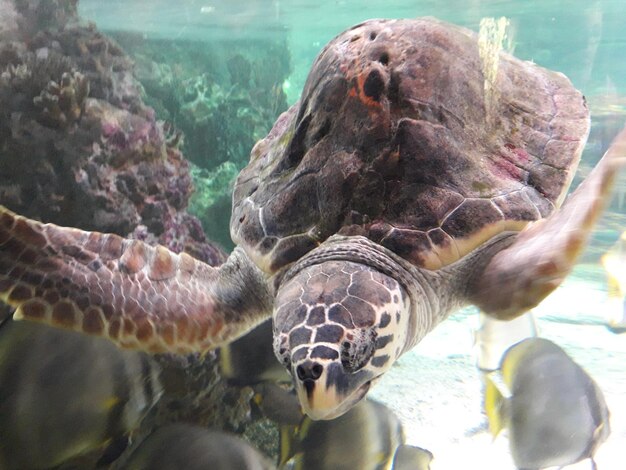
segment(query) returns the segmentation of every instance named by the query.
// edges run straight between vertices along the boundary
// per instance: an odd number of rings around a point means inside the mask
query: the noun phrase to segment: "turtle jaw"
[[[375,378],[365,370],[353,374],[345,373],[339,363],[330,363],[325,366],[319,378],[313,380],[309,378],[300,379],[294,367],[294,382],[298,397],[305,414],[314,420],[332,420],[344,414],[366,396]]]
[[[305,389],[303,398],[300,389],[298,386],[298,395],[305,414],[314,420],[332,420],[346,413],[361,400],[365,397],[369,390],[372,382],[368,381],[348,396],[342,400],[337,394],[330,393],[323,391],[316,396],[308,398]]]

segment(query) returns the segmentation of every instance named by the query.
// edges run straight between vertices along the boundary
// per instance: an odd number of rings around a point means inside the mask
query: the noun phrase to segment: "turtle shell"
[[[334,38],[320,53],[312,67],[299,102],[279,117],[270,133],[253,148],[249,165],[241,171],[234,188],[231,235],[263,270],[272,273],[301,257],[333,234],[362,235],[386,247],[417,266],[434,269],[450,264],[502,231],[519,231],[529,222],[547,216],[562,203],[578,163],[589,131],[589,117],[584,98],[564,76],[500,52],[496,78],[490,82],[479,53],[478,35],[468,30],[432,19],[409,20],[372,20],[354,27]]]

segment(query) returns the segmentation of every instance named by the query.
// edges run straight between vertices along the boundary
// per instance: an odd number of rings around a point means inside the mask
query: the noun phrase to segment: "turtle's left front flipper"
[[[176,254],[162,246],[152,247],[141,241],[126,239],[113,234],[104,234],[45,224],[19,216],[0,205],[0,299],[16,308],[15,319],[23,318],[108,338],[120,346],[152,352],[168,352],[185,353],[207,350],[221,345],[246,332],[271,314],[272,298],[263,274],[249,259],[241,249],[236,249],[222,266],[214,268],[185,254]]]
[[[547,218],[534,223],[519,234],[512,245],[496,254],[469,285],[468,298],[486,313],[496,318],[506,320],[520,315],[537,305],[560,284],[573,267],[578,257],[585,247],[595,224],[610,197],[614,180],[619,170],[626,162],[626,127],[615,139],[603,157],[585,181],[568,197],[563,206]]]

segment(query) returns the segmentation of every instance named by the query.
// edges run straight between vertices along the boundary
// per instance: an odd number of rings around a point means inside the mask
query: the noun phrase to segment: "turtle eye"
[[[358,335],[354,335],[353,338],[344,340],[341,345],[341,355],[340,357],[343,368],[348,372],[352,373],[356,372],[365,366],[369,362],[375,351],[375,342],[376,334],[374,330],[361,330]]]

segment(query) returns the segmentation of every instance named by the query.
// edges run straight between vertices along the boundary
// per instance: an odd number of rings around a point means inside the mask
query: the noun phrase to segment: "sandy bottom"
[[[474,332],[478,326],[477,310],[467,309],[454,315],[439,326],[413,350],[403,356],[370,393],[371,397],[388,405],[402,419],[408,444],[417,445],[430,450],[435,455],[431,470],[489,469],[502,470],[515,469],[509,454],[507,438],[503,434],[494,442],[487,430],[487,420],[483,413],[480,372],[475,367]],[[596,461],[600,470],[621,470],[625,469],[626,427],[626,334],[616,335],[608,331],[604,326],[607,302],[606,288],[597,267],[580,265],[563,285],[535,310],[540,335],[557,343],[591,374],[603,391],[611,413],[611,436],[597,452]],[[589,460],[567,467],[569,469],[590,469]]]

